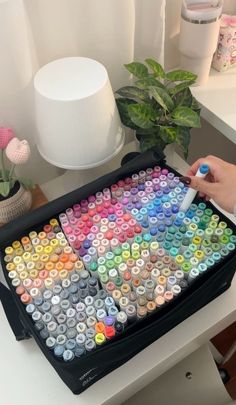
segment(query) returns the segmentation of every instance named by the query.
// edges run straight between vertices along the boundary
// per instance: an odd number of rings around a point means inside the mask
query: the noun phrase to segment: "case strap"
[[[17,341],[18,341],[31,338],[27,330],[23,324],[20,318],[20,314],[11,292],[5,285],[0,282],[0,300],[1,302],[7,318],[13,332],[15,336]]]

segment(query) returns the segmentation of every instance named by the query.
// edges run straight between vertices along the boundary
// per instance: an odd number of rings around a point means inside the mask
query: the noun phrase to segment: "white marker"
[[[195,197],[197,193],[197,191],[191,188],[189,188],[182,203],[180,207],[180,211],[187,211]],[[206,164],[202,164],[199,168],[195,176],[198,177],[205,178],[205,177],[209,172],[209,166]]]

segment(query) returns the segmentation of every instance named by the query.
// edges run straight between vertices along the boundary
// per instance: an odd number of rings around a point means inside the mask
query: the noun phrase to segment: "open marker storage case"
[[[125,331],[94,351],[81,358],[76,358],[70,362],[66,363],[56,358],[36,332],[30,316],[26,313],[24,304],[20,300],[10,282],[4,262],[4,250],[9,244],[34,230],[39,230],[52,218],[56,217],[67,208],[123,178],[131,175],[143,169],[159,165],[163,168],[167,167],[173,172],[177,173],[165,164],[164,156],[154,151],[148,151],[129,161],[118,169],[74,191],[69,193],[26,215],[17,219],[0,229],[1,261],[5,278],[9,289],[0,283],[0,298],[10,325],[18,341],[33,337],[48,360],[61,378],[74,394],[79,394],[91,385],[110,372],[123,364],[153,342],[229,288],[236,268],[236,251],[231,252],[226,258],[199,277],[184,291],[176,298],[153,313],[129,326]],[[236,226],[220,213],[209,203],[209,207],[236,233]]]

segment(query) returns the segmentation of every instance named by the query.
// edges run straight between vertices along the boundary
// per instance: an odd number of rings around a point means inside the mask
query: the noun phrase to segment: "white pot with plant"
[[[133,85],[125,86],[116,91],[117,97],[116,101],[122,123],[127,127],[134,130],[142,152],[151,149],[156,148],[163,151],[167,145],[176,144],[180,146],[186,159],[188,155],[191,128],[198,128],[201,126],[200,119],[200,108],[196,100],[191,93],[190,86],[195,83],[197,76],[191,72],[180,70],[174,70],[166,73],[163,68],[158,62],[153,59],[146,59],[145,63],[134,62],[124,65],[127,70],[134,76]]]
[[[4,224],[27,212],[30,208],[32,203],[32,196],[29,189],[33,187],[33,184],[31,180],[16,176],[15,171],[15,167],[23,164],[28,161],[30,154],[30,148],[28,142],[25,140],[20,141],[13,133],[12,129],[3,127],[0,130],[0,223]],[[7,156],[8,163],[4,160]]]

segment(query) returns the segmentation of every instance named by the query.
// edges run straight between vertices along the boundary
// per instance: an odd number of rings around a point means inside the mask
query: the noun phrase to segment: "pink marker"
[[[113,231],[114,236],[117,237],[122,233],[120,232],[122,232],[120,228],[116,227]]]
[[[117,218],[115,222],[118,228],[119,227],[124,223],[124,221],[123,217],[118,217],[120,218]]]

